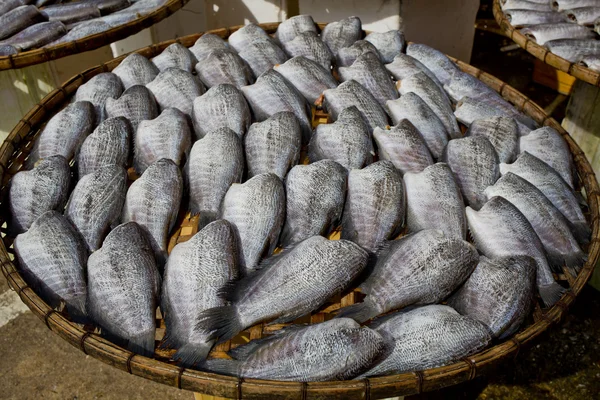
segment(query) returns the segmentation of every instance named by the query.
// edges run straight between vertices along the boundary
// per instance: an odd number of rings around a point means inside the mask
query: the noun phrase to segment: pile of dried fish
[[[1,0],[0,5],[0,56],[6,56],[42,47],[48,47],[81,39],[85,37],[103,32],[122,25],[149,14],[166,4],[169,0],[78,0],[70,2],[39,0]]]
[[[591,69],[600,72],[600,41],[598,36],[600,32],[600,0],[501,0],[501,7],[507,19],[514,27],[521,28],[521,33],[538,44],[544,46],[551,52],[573,63],[578,63]]]
[[[518,331],[539,297],[543,306],[553,306],[565,289],[555,279],[557,273],[577,274],[587,257],[582,249],[591,234],[578,197],[570,150],[561,135],[550,127],[540,128],[486,85],[461,71],[441,52],[421,44],[406,44],[402,32],[371,33],[362,39],[361,21],[355,16],[329,25],[320,33],[310,16],[298,16],[281,23],[274,38],[253,23],[238,30],[227,41],[206,33],[189,49],[174,43],[152,60],[132,53],[111,72],[101,73],[78,88],[74,101],[46,123],[28,163],[30,168],[13,176],[9,194],[12,232],[18,234],[14,243],[20,267],[30,284],[52,305],[63,303],[73,319],[94,322],[105,336],[139,354],[154,355],[154,312],[160,306],[167,330],[160,346],[176,350],[172,357],[182,365],[244,377],[301,381],[347,379],[425,369],[450,364]],[[261,322],[287,324],[318,310],[335,296],[358,286],[365,296],[363,301],[341,309],[334,319],[310,326],[290,325],[278,333],[230,350],[231,361],[207,357],[213,346]],[[183,214],[199,215],[199,232],[168,251],[168,238]],[[312,106],[327,109],[331,122],[312,128]],[[330,240],[330,233],[341,228],[341,240]],[[129,185],[127,172],[140,177]]]

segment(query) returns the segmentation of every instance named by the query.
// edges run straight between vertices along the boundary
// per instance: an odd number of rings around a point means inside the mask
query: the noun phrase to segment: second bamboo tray
[[[0,268],[10,286],[50,330],[85,353],[123,371],[167,385],[216,396],[239,399],[373,399],[416,394],[451,386],[492,372],[501,362],[516,357],[522,347],[529,345],[545,331],[560,320],[587,282],[599,257],[600,249],[599,210],[600,192],[595,175],[583,152],[560,125],[523,94],[494,77],[460,61],[453,60],[464,71],[480,79],[541,125],[553,127],[564,137],[571,151],[577,170],[577,187],[587,199],[589,207],[586,216],[593,229],[591,243],[586,249],[589,258],[577,276],[571,276],[567,270],[555,277],[568,289],[555,306],[543,310],[538,302],[531,318],[515,335],[484,350],[448,366],[394,375],[359,380],[320,382],[287,382],[237,378],[180,367],[169,361],[170,351],[157,350],[154,358],[140,356],[116,345],[96,334],[93,327],[84,327],[70,321],[65,315],[47,305],[23,279],[17,267],[12,246],[13,239],[3,231],[0,243]],[[76,75],[48,95],[17,124],[0,148],[0,207],[5,210],[9,180],[21,169],[44,125],[57,111],[68,103],[78,87],[96,75],[112,70],[123,60],[123,56]],[[224,352],[244,341],[256,339],[281,328],[281,325],[259,324],[245,331],[235,340],[220,344],[212,351],[212,356],[223,357]],[[352,292],[342,297],[336,298],[303,321],[315,324],[331,317],[331,312],[360,300],[359,292]],[[141,49],[136,52],[149,58],[154,57],[171,44],[177,42],[189,48],[203,34],[196,34]],[[197,230],[197,221],[186,215],[171,239],[170,250],[176,243],[188,240]],[[240,26],[209,31],[225,39]],[[164,324],[158,313],[157,318],[157,344],[164,334]],[[273,33],[279,24],[260,24],[268,33]],[[319,123],[328,116],[314,111],[313,122]],[[6,222],[6,217],[0,212],[0,226]]]

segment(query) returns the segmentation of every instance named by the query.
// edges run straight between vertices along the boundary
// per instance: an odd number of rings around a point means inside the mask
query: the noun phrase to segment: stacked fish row
[[[41,132],[29,162],[32,169],[14,175],[9,194],[16,253],[25,278],[54,306],[63,302],[73,320],[93,319],[105,336],[139,354],[154,354],[155,312],[159,304],[167,326],[162,346],[178,349],[173,358],[183,365],[245,377],[303,381],[346,379],[424,369],[449,364],[517,331],[531,311],[536,291],[547,307],[557,301],[565,289],[553,279],[564,266],[576,274],[586,258],[581,246],[591,234],[574,189],[573,164],[567,143],[552,127],[540,128],[486,85],[462,71],[439,51],[418,43],[406,46],[402,32],[371,33],[362,39],[361,21],[355,17],[329,24],[320,33],[310,16],[298,16],[281,23],[274,38],[252,23],[232,34],[227,41],[206,33],[189,49],[175,43],[151,60],[131,53],[110,73],[99,74],[78,88],[72,103],[53,117]],[[359,286],[366,297],[362,302],[341,309],[335,319],[311,326],[290,325],[279,333],[231,350],[233,360],[205,359],[214,345],[262,322],[289,323],[320,308],[334,296]],[[199,214],[199,232],[167,253],[168,238],[181,213]],[[311,127],[311,102],[326,108],[332,122]],[[325,238],[341,225],[341,240]],[[126,169],[140,176],[129,187]],[[306,148],[310,164],[298,164]],[[467,242],[467,226],[475,243]],[[468,127],[464,136],[458,122]]]
[[[515,27],[522,28],[521,33],[541,45],[546,47],[549,51],[573,63],[578,63],[591,69],[600,72],[600,41],[597,36],[600,32],[600,0],[501,0],[501,7],[508,21]]]
[[[0,56],[6,56],[16,54],[23,51],[44,47],[49,47],[73,41],[123,25],[153,12],[166,4],[169,0],[82,0],[64,3],[52,4],[54,0],[0,0]]]

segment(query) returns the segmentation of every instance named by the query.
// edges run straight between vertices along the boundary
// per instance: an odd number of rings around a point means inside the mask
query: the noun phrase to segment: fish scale
[[[327,44],[334,56],[341,48],[350,46],[362,36],[362,25],[361,21],[358,17],[353,16],[334,22],[328,23],[323,29],[321,33],[321,37],[325,44]]]
[[[105,104],[107,99],[110,98],[116,99],[120,97],[124,90],[122,83],[118,76],[109,72],[101,73],[95,76],[78,88],[75,94],[75,101],[89,101],[94,105],[98,122],[101,122],[108,117],[106,115]]]
[[[257,25],[253,23],[249,23],[244,26],[231,34],[228,38],[228,42],[230,46],[234,48],[237,52],[241,52],[250,45],[253,41],[258,40],[273,40],[262,28]]]
[[[78,177],[81,177],[93,172],[106,165],[118,165],[123,167],[127,167],[130,151],[130,145],[132,134],[130,125],[126,118],[122,117],[110,118],[100,123],[93,133],[86,138],[81,147],[77,160]]]
[[[252,82],[252,72],[239,55],[228,49],[217,49],[210,52],[201,60],[196,64],[195,68],[198,77],[207,88],[220,84],[231,84],[237,87],[238,89]]]
[[[416,59],[428,68],[437,78],[444,85],[449,83],[455,72],[459,70],[456,64],[454,64],[451,60],[438,50],[423,44],[411,43],[407,45],[406,54]]]
[[[145,57],[137,53],[132,53],[125,58],[121,62],[112,72],[120,78],[125,89],[127,89],[135,85],[146,85],[156,78],[159,73],[159,69]]]
[[[491,117],[489,118],[475,120],[469,127],[464,136],[483,136],[487,138],[494,147],[498,156],[499,163],[510,163],[517,157],[519,145],[518,134],[518,127],[516,121],[509,117]]]
[[[162,158],[170,159],[178,166],[182,166],[190,151],[192,140],[192,135],[187,118],[182,112],[175,108],[167,108],[155,119],[140,122],[134,140],[134,167],[139,176],[152,164]]]
[[[490,199],[478,212],[469,207],[465,209],[470,232],[479,251],[488,258],[524,255],[532,257],[536,263],[537,276],[536,280],[539,293],[545,305],[549,307],[558,301],[565,289],[555,282],[546,257],[543,245],[526,217],[511,203],[502,197],[497,196]]]
[[[102,247],[90,256],[87,263],[88,281],[88,298],[87,302],[89,314],[100,327],[103,335],[120,344],[124,342],[128,351],[148,357],[154,356],[155,318],[161,284],[161,280],[151,247],[142,229],[132,221],[118,226],[108,235]]]
[[[93,251],[97,250],[111,227],[117,225],[120,218],[122,206],[125,199],[127,175],[125,170],[122,166],[110,165],[99,168],[94,172],[80,178],[70,197],[65,211],[65,215],[81,234],[85,240],[88,250]]]
[[[358,40],[350,46],[339,49],[338,53],[336,55],[336,62],[338,67],[348,67],[352,65],[356,60],[360,56],[367,52],[371,52],[375,54],[380,57],[379,51],[377,49],[373,44],[365,40]]]
[[[86,285],[85,270],[87,255],[83,241],[73,226],[59,212],[51,210],[40,215],[31,226],[28,231],[17,236],[14,242],[14,249],[19,262],[19,266],[29,284],[38,289],[37,292],[50,304],[55,308],[61,300],[65,302],[71,317],[80,317],[86,315],[85,303],[86,295]]]
[[[573,39],[578,38],[585,39],[589,38],[590,39],[595,37],[594,33],[585,27],[570,23],[556,23],[554,24],[540,24],[527,27],[521,30],[521,33],[529,38],[533,38],[539,45],[543,45],[547,42],[552,40],[569,38]]]
[[[220,37],[214,34],[210,33],[205,33],[199,38],[189,50],[193,53],[198,61],[202,60],[211,52],[215,50],[228,50],[230,45]]]
[[[369,91],[383,108],[387,100],[393,100],[398,98],[398,93],[388,71],[383,65],[376,54],[372,52],[367,52],[359,56],[350,67],[339,67],[338,72],[342,81],[355,80]]]
[[[227,127],[233,131],[242,139],[250,126],[251,122],[251,116],[249,107],[243,95],[235,86],[228,84],[221,84],[211,87],[204,95],[194,98],[193,109],[193,117],[196,138],[200,139],[210,132],[222,127]]]
[[[509,113],[500,109],[493,105],[483,102],[478,99],[474,99],[469,97],[463,97],[457,102],[454,114],[457,120],[468,127],[476,120],[492,118],[493,117],[514,117]],[[531,128],[517,120],[518,135],[523,136],[531,132]]]
[[[232,223],[239,236],[240,269],[242,274],[246,275],[257,268],[261,257],[266,257],[273,253],[277,245],[280,232],[285,220],[285,196],[283,184],[277,176],[271,173],[255,175],[243,184],[232,184],[227,191],[221,205],[220,218],[225,219]]]
[[[284,63],[288,58],[282,49],[270,40],[260,39],[256,39],[242,48],[238,54],[250,67],[256,79],[275,65]]]
[[[106,99],[105,108],[107,117],[116,117],[121,116],[127,118],[131,125],[134,135],[141,121],[155,119],[158,115],[158,107],[155,99],[153,95],[145,86],[137,85],[130,87],[124,91],[120,97],[116,100],[110,97]]]
[[[190,73],[194,72],[194,67],[197,62],[196,58],[192,52],[186,47],[178,43],[174,43],[170,45],[157,56],[151,59],[152,63],[161,71],[164,71],[169,68],[178,68]]]
[[[444,87],[433,72],[426,67],[425,65],[415,58],[405,54],[401,53],[394,57],[392,61],[386,64],[385,67],[394,78],[398,81],[400,81],[420,72],[425,73],[436,85],[443,93]]]
[[[295,37],[294,39],[283,44],[283,49],[290,57],[303,56],[316,62],[323,66],[326,70],[330,70],[334,57],[328,47],[315,32],[303,32]]]
[[[24,5],[15,8],[5,13],[0,13],[0,39],[5,39],[21,31],[31,25],[35,23],[47,20],[38,10],[35,6],[28,5]]]
[[[384,64],[391,63],[397,55],[401,54],[406,44],[406,41],[403,32],[396,30],[390,30],[386,32],[372,32],[367,35],[364,40],[373,44],[377,49],[381,56],[381,60]]]
[[[329,70],[324,68],[319,63],[302,56],[297,56],[280,65],[276,65],[272,68],[278,72],[292,84],[305,98],[309,103],[314,104],[321,98],[323,92],[328,89],[336,88],[338,84]]]
[[[27,231],[37,218],[45,212],[51,210],[62,211],[68,199],[71,174],[68,161],[62,156],[57,155],[48,157],[42,160],[30,171],[21,171],[16,173],[11,180],[8,199],[11,216],[10,229],[17,233]]]
[[[352,106],[343,110],[339,115],[336,121],[330,124],[321,124],[317,126],[312,137],[308,147],[308,156],[310,161],[313,162],[326,159],[330,159],[339,163],[345,168],[349,170],[355,168],[360,169],[372,163],[374,152],[372,140],[369,128],[357,107]]]
[[[191,117],[192,114],[193,102],[195,98],[202,95],[206,90],[198,78],[188,72],[178,68],[168,68],[158,74],[156,78],[146,86],[153,94],[160,109],[175,108],[187,115]]]
[[[30,26],[22,30],[16,34],[0,42],[0,45],[10,45],[20,51],[23,51],[39,47],[51,42],[67,33],[67,28],[62,22],[56,21],[50,21],[46,22],[41,22]]]
[[[289,18],[283,21],[277,28],[275,36],[280,43],[284,44],[296,38],[300,34],[309,32],[317,34],[317,28],[313,19],[310,15],[297,15]]]
[[[302,136],[301,128],[294,114],[290,112],[278,112],[262,122],[252,124],[244,140],[245,155],[248,168],[248,178],[265,173],[273,173],[283,180],[286,174],[294,165],[298,164],[301,150]]]

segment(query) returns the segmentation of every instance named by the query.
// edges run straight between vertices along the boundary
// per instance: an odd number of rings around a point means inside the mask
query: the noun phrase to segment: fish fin
[[[90,322],[90,320],[87,314],[86,301],[87,303],[87,296],[83,295],[65,302],[67,311],[70,318],[73,322],[85,324],[85,323]]]
[[[560,273],[562,272],[562,267],[565,266],[575,275],[577,274],[587,259],[587,256],[580,250],[578,251],[574,251],[567,254],[552,254],[548,253],[547,256],[548,261],[553,271],[553,272]]]
[[[178,349],[176,353],[174,354],[173,359],[179,362],[179,364],[187,368],[191,368],[195,365],[197,365],[206,359],[213,346],[214,342],[210,341],[206,343],[187,343]]]
[[[239,346],[229,351],[228,354],[236,360],[245,360],[260,347],[278,338],[278,335],[270,335],[260,339],[256,339],[251,341],[246,344]]]
[[[360,323],[362,323],[371,319],[378,315],[379,313],[373,306],[364,301],[364,302],[341,308],[337,314],[336,314],[335,318],[351,318]]]
[[[208,340],[217,339],[221,342],[231,339],[245,328],[242,324],[238,315],[236,307],[232,306],[223,306],[219,307],[215,307],[204,311],[200,313],[196,327],[198,329],[208,332]]]
[[[565,289],[557,283],[553,281],[553,283],[546,285],[538,286],[538,290],[543,302],[546,307],[550,307],[557,302],[565,291]]]
[[[588,244],[590,240],[591,230],[587,223],[578,223],[574,224],[569,222],[572,231],[574,236],[578,243],[582,244]]]
[[[213,372],[226,375],[233,376],[237,376],[240,362],[236,360],[220,359],[212,359],[208,360],[201,365],[201,369],[208,372]]]
[[[218,218],[218,216],[216,212],[203,211],[199,211],[200,217],[199,216],[198,230],[202,230],[205,226],[214,221]]]
[[[276,255],[262,261],[258,268],[251,272],[246,276],[239,280],[232,279],[223,285],[216,294],[223,299],[233,303],[238,302],[243,296],[266,271],[268,271],[270,266],[273,262],[273,261],[269,259],[280,256]]]
[[[155,330],[151,330],[131,337],[130,336],[127,348],[134,353],[142,355],[148,357],[154,357],[155,337]]]
[[[306,310],[302,309],[296,309],[295,312],[289,312],[284,314],[280,316],[276,319],[268,323],[268,325],[277,324],[281,324],[290,323],[301,316],[306,314]]]

